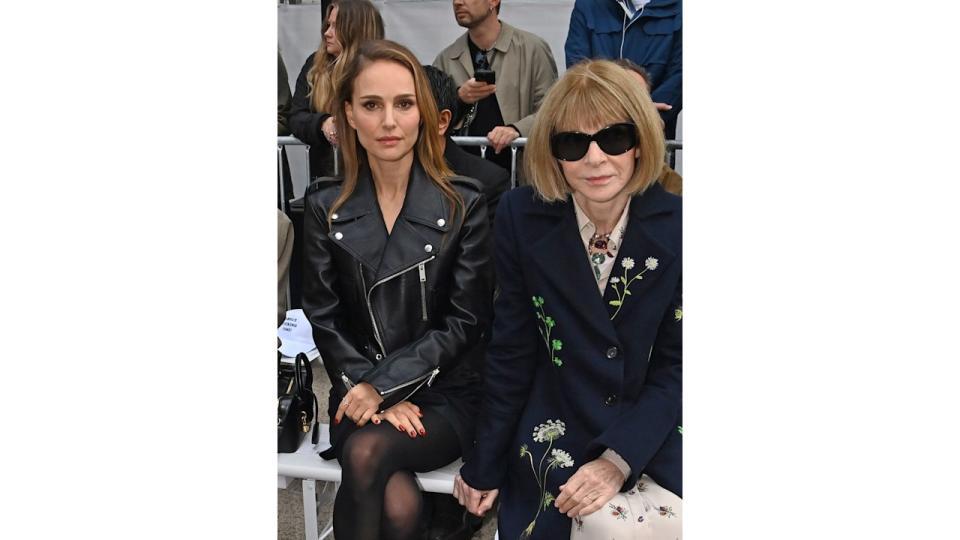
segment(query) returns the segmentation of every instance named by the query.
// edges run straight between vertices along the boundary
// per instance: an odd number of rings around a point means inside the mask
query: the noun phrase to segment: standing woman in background
[[[304,219],[305,267],[303,308],[310,321],[315,342],[332,385],[329,398],[331,448],[320,454],[326,459],[338,458],[343,478],[334,503],[334,532],[337,540],[422,538],[423,534],[423,498],[413,474],[448,465],[472,446],[474,422],[479,408],[480,378],[471,366],[481,352],[492,314],[492,277],[486,205],[477,182],[453,175],[444,159],[439,129],[439,115],[426,77],[416,57],[407,48],[389,41],[370,41],[362,44],[345,69],[337,90],[337,124],[343,159],[343,176],[318,179],[307,188]]]
[[[333,174],[334,147],[337,143],[333,105],[335,88],[344,68],[364,41],[382,39],[384,35],[383,21],[375,6],[369,0],[340,0],[334,2],[328,7],[323,30],[323,41],[317,51],[307,58],[297,80],[289,122],[290,129],[297,138],[310,146],[310,179]]]
[[[496,301],[493,333],[486,357],[483,412],[478,422],[475,447],[455,483],[454,494],[472,513],[483,514],[499,496],[499,535],[502,540],[531,540],[636,538],[670,540],[681,538],[682,232],[681,198],[666,192],[656,179],[663,166],[664,142],[661,120],[648,92],[621,67],[609,61],[587,61],[570,68],[548,93],[529,137],[524,165],[530,185],[503,194],[493,230],[499,293]]]

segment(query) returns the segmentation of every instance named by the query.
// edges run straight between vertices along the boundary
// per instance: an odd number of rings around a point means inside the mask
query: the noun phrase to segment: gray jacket
[[[491,66],[496,73],[496,94],[505,124],[515,125],[522,135],[526,137],[532,127],[535,115],[547,92],[558,77],[557,68],[550,48],[546,41],[531,33],[515,28],[501,20],[501,31],[493,47]],[[461,37],[438,54],[432,65],[451,75],[458,87],[473,76],[473,65],[465,32]]]

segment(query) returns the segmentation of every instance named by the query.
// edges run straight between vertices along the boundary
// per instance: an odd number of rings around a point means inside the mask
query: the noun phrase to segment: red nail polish
[[[404,426],[400,425],[399,427],[398,425],[398,431],[406,431]]]
[[[416,438],[416,432],[412,431],[410,432],[408,432],[408,434],[410,437],[411,438]]]
[[[421,428],[419,431],[420,435],[426,436],[426,430]]]
[[[374,418],[373,423],[378,425],[380,422],[379,420],[375,419]]]
[[[339,425],[340,421],[340,420],[335,418],[334,423],[336,424],[334,425]]]

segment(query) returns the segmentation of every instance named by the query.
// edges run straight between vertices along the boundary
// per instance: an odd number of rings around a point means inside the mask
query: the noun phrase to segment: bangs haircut
[[[538,112],[526,146],[524,165],[525,176],[543,200],[550,202],[564,200],[571,191],[557,159],[551,154],[550,139],[556,133],[568,131],[594,131],[614,123],[629,122],[635,124],[637,130],[639,155],[636,160],[633,176],[627,181],[626,190],[631,195],[643,192],[656,181],[664,163],[665,145],[660,117],[646,89],[641,87],[621,66],[607,60],[588,60],[574,65],[550,90]]]

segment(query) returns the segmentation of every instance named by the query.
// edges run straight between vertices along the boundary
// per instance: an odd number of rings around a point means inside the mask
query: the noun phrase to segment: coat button
[[[340,240],[343,238],[343,234],[339,231],[334,234],[335,239]]]
[[[611,347],[607,349],[606,354],[607,358],[612,359],[617,357],[619,352],[617,348],[618,347],[612,346]]]
[[[382,360],[383,356],[382,354],[378,353],[375,354],[375,359],[378,361]]]
[[[612,394],[607,396],[604,402],[605,406],[610,406],[614,405],[617,401],[618,398],[616,394]]]
[[[331,216],[331,219],[336,220],[337,220],[339,216],[338,215],[337,213],[333,213]]]
[[[446,223],[444,219],[441,218],[437,220],[437,225],[441,227],[443,227],[445,224]]]
[[[433,248],[433,247],[431,244],[427,244],[424,246],[424,250],[428,253],[432,252]]]

